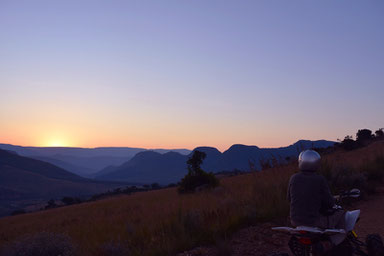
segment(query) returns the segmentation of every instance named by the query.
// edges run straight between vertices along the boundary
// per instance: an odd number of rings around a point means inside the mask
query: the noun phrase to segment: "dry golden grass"
[[[44,211],[0,219],[0,246],[4,246],[8,242],[27,234],[46,231],[69,234],[78,248],[80,255],[102,255],[100,249],[106,243],[120,243],[129,248],[132,255],[171,255],[175,253],[202,243],[213,243],[217,238],[229,235],[235,230],[244,225],[257,221],[269,220],[286,215],[288,211],[288,205],[285,198],[288,180],[295,170],[295,165],[291,164],[256,173],[248,174],[232,177],[222,178],[220,187],[214,190],[201,192],[193,194],[179,195],[176,188],[172,188],[117,197]],[[356,167],[384,152],[384,143],[378,142],[364,148],[349,152],[337,152],[324,158],[331,164],[347,163]]]
[[[325,156],[325,160],[332,164],[337,165],[341,164],[344,165],[355,168],[358,168],[368,162],[372,161],[378,156],[384,156],[384,141],[378,141],[368,146],[351,151],[338,151],[330,155]]]

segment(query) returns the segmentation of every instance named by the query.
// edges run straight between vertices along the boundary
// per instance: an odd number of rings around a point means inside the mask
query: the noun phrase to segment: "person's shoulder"
[[[299,172],[297,172],[293,174],[290,178],[291,181],[295,179],[302,174]]]

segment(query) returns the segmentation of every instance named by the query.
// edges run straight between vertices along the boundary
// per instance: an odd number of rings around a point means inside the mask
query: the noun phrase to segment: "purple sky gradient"
[[[191,148],[201,145],[215,146],[224,149],[235,143],[252,144],[262,146],[284,146],[302,138],[335,140],[364,127],[375,129],[383,127],[384,93],[384,1],[329,0],[321,1],[208,1],[204,0],[184,1],[104,1],[88,0],[44,1],[0,0],[0,142],[27,145],[118,146],[163,147],[182,147]]]

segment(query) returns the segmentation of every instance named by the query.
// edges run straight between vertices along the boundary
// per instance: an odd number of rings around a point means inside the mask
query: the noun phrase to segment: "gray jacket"
[[[291,177],[289,184],[287,197],[290,202],[290,213],[291,221],[294,226],[314,226],[320,215],[320,211],[332,208],[335,203],[335,200],[331,193],[326,179],[322,176],[314,172],[306,171],[301,171]]]

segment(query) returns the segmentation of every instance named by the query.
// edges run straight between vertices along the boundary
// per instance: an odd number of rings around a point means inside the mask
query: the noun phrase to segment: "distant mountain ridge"
[[[95,175],[96,179],[119,181],[125,181],[145,183],[157,182],[161,184],[177,183],[187,173],[186,162],[190,155],[184,155],[174,152],[163,154],[151,151],[145,151],[137,154],[130,160],[119,166],[110,166]],[[206,153],[207,156],[202,166],[204,170],[212,172],[231,171],[237,170],[242,171],[251,171],[251,166],[255,169],[260,169],[260,161],[268,161],[275,157],[278,160],[288,157],[295,157],[303,150],[311,148],[324,148],[335,145],[335,142],[323,140],[313,141],[305,140],[301,140],[289,146],[277,148],[260,148],[256,146],[250,146],[237,144],[232,146],[227,150],[222,153],[217,149],[212,147],[198,147],[191,152],[198,150]]]
[[[55,165],[78,175],[85,177],[92,177],[92,175],[109,166],[114,165],[120,165],[128,161],[138,153],[149,150],[144,148],[116,147],[81,148],[73,147],[26,147],[7,144],[0,144],[0,149],[13,151],[19,154],[19,155],[41,160]],[[185,149],[176,149],[172,150],[166,149],[153,149],[157,152],[162,153],[173,151],[186,155],[192,151]]]
[[[74,174],[54,165],[38,160],[21,156],[14,152],[0,149],[0,215],[9,214],[13,207],[29,200],[46,200],[52,198],[67,196],[88,196],[121,186],[121,183],[110,183],[97,181],[84,178]]]

